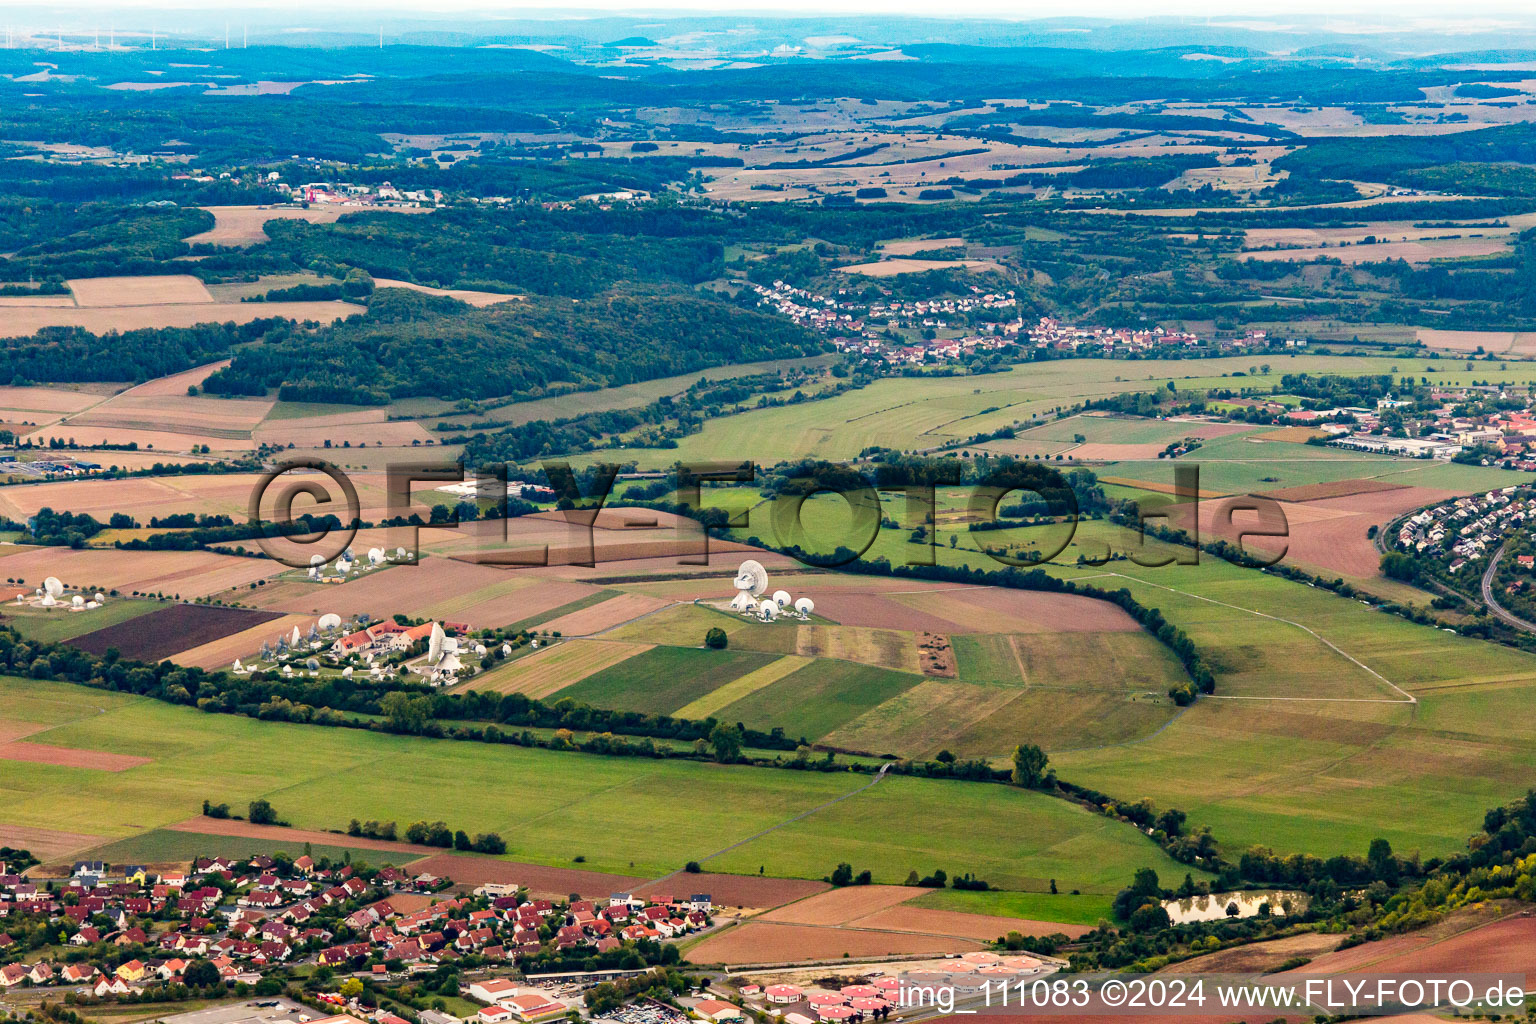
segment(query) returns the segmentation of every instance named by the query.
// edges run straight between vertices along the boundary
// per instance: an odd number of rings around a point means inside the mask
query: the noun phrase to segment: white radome
[[[739,566],[735,581],[736,589],[750,592],[751,596],[756,597],[764,593],[767,588],[768,577],[765,569],[759,561],[748,559]]]
[[[62,595],[65,589],[63,584],[57,577],[49,576],[44,580],[43,589],[49,594],[56,598]]]
[[[807,597],[803,597],[794,602],[794,607],[800,618],[805,619],[809,617],[815,606],[813,601]]]
[[[317,624],[319,629],[323,631],[327,631],[336,629],[340,627],[342,622],[341,617],[335,613],[327,613],[320,617]]]
[[[788,591],[781,589],[774,592],[771,599],[782,609],[786,609],[790,607],[792,603],[792,598]]]

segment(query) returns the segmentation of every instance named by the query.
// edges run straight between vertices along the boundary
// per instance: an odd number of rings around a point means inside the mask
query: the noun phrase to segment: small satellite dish
[[[342,678],[350,680],[352,677],[354,671],[352,666],[347,666],[342,671]]]
[[[386,561],[386,554],[383,548],[375,547],[369,550],[367,557],[370,564],[376,565]]]
[[[327,561],[326,557],[317,553],[312,555],[309,564],[312,566],[323,566]]]
[[[511,645],[507,643],[502,644],[501,652],[504,658],[511,655],[512,651]]]
[[[796,611],[801,619],[807,619],[815,606],[813,601],[807,597],[802,597],[793,604]]]
[[[736,589],[749,591],[755,597],[765,592],[768,582],[768,576],[766,571],[759,561],[748,559],[739,566],[736,578]]]
[[[314,658],[309,658],[305,664],[307,669],[313,672],[318,670],[320,666],[318,660]]]
[[[71,602],[72,607],[81,608],[85,605],[85,598],[78,594],[72,597]]]
[[[777,616],[780,610],[778,604],[770,599],[760,603],[758,609],[759,617],[764,621],[773,621]]]
[[[105,603],[105,595],[101,592],[97,591],[93,596],[93,600],[99,605]]]
[[[407,558],[407,552],[405,548],[401,547],[397,547],[395,554],[396,559],[403,559]]]
[[[786,591],[781,589],[774,592],[771,599],[782,609],[790,608],[792,601],[791,595]]]
[[[44,581],[43,588],[48,594],[56,598],[62,595],[65,589],[63,584],[57,577],[49,576]]]
[[[474,649],[474,653],[478,656],[484,656],[487,652],[486,647],[482,644],[477,644]]]

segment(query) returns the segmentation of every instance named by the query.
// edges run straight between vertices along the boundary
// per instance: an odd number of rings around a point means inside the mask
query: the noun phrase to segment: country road
[[[1491,613],[1501,620],[1510,625],[1536,634],[1536,624],[1517,616],[1503,608],[1497,601],[1493,594],[1492,582],[1498,567],[1505,553],[1505,546],[1501,546],[1493,557],[1481,580],[1481,592],[1483,601]]]

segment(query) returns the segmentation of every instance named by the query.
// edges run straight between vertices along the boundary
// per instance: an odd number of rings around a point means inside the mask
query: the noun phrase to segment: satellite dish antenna
[[[326,557],[318,553],[312,555],[309,564],[312,566],[323,566],[327,560]]]
[[[306,660],[306,668],[312,672],[317,671],[320,666],[318,660],[314,658],[311,658]]]
[[[739,565],[736,581],[737,589],[746,590],[754,597],[759,596],[765,592],[768,584],[768,576],[766,571],[759,561],[749,559]]]
[[[782,589],[773,592],[772,601],[782,609],[790,608],[792,601],[791,595],[786,591]]]
[[[42,607],[52,607],[58,604],[52,593],[45,593],[42,598],[41,603]]]
[[[441,658],[446,637],[439,623],[434,621],[429,639],[428,658],[428,664],[436,664]]]
[[[105,600],[105,595],[99,591],[94,594],[93,599],[97,604],[103,604]]]
[[[407,550],[403,547],[397,547],[395,554],[396,559],[403,559],[407,558]]]
[[[369,549],[367,557],[370,564],[376,565],[386,561],[386,554],[383,548],[377,547]]]
[[[333,613],[328,613],[319,617],[318,624],[318,628],[323,631],[328,631],[336,629],[340,627],[342,621],[340,615]]]
[[[779,612],[779,607],[777,603],[770,599],[761,602],[758,608],[760,619],[764,621],[773,621],[777,616]]]
[[[65,588],[61,581],[57,577],[49,576],[44,581],[43,588],[47,593],[55,598],[62,596]]]
[[[814,608],[814,603],[809,597],[803,597],[794,602],[794,607],[801,619],[807,619]]]
[[[296,647],[301,641],[301,636],[298,627],[295,625],[292,630],[291,634],[288,641],[290,647]]]
[[[350,680],[352,678],[354,671],[352,666],[347,666],[342,671],[342,678]]]
[[[71,598],[71,605],[76,608],[80,608],[84,606],[85,600],[83,596],[77,594]]]

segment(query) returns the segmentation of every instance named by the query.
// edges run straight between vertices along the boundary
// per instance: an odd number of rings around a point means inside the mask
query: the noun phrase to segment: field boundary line
[[[1416,697],[1306,625],[1274,615],[1236,605],[1119,573],[1111,573],[1120,578],[1227,608],[1248,613],[1256,616],[1290,625],[1309,634],[1332,650],[1403,696],[1406,700],[1372,699],[1368,698],[1266,697],[1240,697],[1212,695],[1221,699],[1236,699],[1286,701],[1340,702],[1361,702],[1418,705]]]

